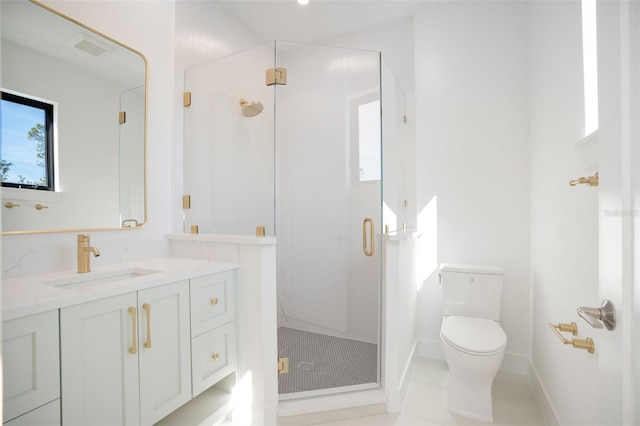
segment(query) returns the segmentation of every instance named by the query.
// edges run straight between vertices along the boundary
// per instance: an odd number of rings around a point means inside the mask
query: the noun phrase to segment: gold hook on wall
[[[581,177],[577,179],[568,181],[570,186],[575,186],[579,184],[585,184],[588,186],[599,186],[599,172],[596,172],[595,175],[586,177]]]

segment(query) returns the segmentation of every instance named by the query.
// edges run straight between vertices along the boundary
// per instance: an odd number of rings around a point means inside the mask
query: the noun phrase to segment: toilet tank
[[[443,290],[443,315],[448,316],[452,315],[482,318],[500,321],[501,294],[504,272],[502,268],[491,266],[475,265],[441,264],[439,275]]]

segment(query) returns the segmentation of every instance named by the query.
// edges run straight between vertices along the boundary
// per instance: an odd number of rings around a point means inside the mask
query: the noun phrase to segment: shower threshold
[[[286,395],[284,400],[281,398],[278,404],[278,415],[281,419],[286,418],[294,419],[304,415],[323,412],[328,414],[332,412],[335,416],[334,420],[349,417],[350,410],[358,410],[358,413],[368,412],[369,415],[387,413],[387,405],[386,396],[384,390],[379,387],[372,388],[359,390],[352,389],[349,391],[343,388],[342,393],[324,394],[312,395],[312,392],[304,392],[305,396],[303,397],[297,394]],[[298,425],[309,424],[302,422],[296,422],[282,423],[286,425],[294,424]]]

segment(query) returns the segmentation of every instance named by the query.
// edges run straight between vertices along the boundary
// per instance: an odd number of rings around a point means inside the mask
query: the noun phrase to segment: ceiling
[[[8,40],[24,47],[41,53],[76,67],[131,88],[143,85],[145,81],[145,63],[141,55],[89,29],[44,8],[37,4],[26,1],[11,1],[1,0],[0,5],[0,34],[3,42]],[[86,49],[80,49],[81,46],[103,48],[103,55],[90,55]]]
[[[276,40],[312,43],[332,38],[410,15],[425,1],[413,0],[310,0],[308,5],[300,5],[294,0],[217,0],[221,5],[264,41]]]

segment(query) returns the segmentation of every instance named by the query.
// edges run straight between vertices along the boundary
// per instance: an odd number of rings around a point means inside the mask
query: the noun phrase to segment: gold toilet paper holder
[[[589,336],[585,339],[566,339],[560,332],[569,332],[573,335],[576,336],[578,333],[577,323],[573,322],[569,324],[563,323],[556,324],[548,323],[549,326],[556,336],[560,339],[563,344],[570,344],[575,348],[587,350],[590,354],[595,352],[595,344],[593,340]]]

